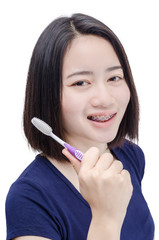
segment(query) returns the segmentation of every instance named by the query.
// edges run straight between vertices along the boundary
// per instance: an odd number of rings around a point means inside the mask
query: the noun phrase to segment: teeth
[[[113,117],[114,115],[113,113],[112,115],[102,116],[90,116],[88,117],[90,120],[102,122],[107,121]]]

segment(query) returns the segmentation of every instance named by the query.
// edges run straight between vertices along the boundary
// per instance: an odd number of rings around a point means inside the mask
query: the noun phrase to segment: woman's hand
[[[126,214],[127,207],[131,198],[133,189],[131,181],[130,175],[127,170],[123,170],[123,166],[121,162],[113,159],[113,156],[109,153],[105,153],[101,156],[99,155],[99,151],[96,147],[92,147],[85,153],[81,163],[75,158],[65,149],[63,150],[63,154],[68,158],[74,167],[79,177],[80,191],[82,195],[89,204],[91,208],[92,214],[92,218],[96,219],[96,224],[99,220],[103,225],[103,220],[107,223],[112,224],[112,227],[116,226],[120,230]],[[117,239],[116,237],[112,239]]]

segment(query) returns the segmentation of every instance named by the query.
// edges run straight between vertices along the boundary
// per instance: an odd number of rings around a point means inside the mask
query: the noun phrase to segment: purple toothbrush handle
[[[76,158],[81,161],[82,161],[82,159],[84,155],[81,151],[74,147],[66,143],[64,143],[64,145],[69,152]]]

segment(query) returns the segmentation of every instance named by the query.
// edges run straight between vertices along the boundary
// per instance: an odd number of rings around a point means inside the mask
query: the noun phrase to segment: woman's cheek
[[[125,96],[125,102],[126,108],[130,100],[130,91],[127,85],[126,84],[126,88],[125,93],[126,91]]]
[[[125,85],[122,89],[122,92],[121,90],[119,97],[118,95],[118,100],[124,108],[126,108],[130,100],[130,91],[126,83]]]

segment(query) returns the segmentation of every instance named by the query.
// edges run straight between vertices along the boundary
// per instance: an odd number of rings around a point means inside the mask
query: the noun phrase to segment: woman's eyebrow
[[[79,71],[75,72],[67,76],[67,79],[73,77],[73,76],[82,75],[93,75],[93,72],[91,71]],[[105,72],[109,72],[119,69],[123,70],[122,66],[118,65],[120,66],[113,66],[106,69]]]
[[[67,76],[67,78],[69,78],[73,76],[82,75],[93,75],[93,72],[89,71],[79,71],[75,72]]]
[[[106,72],[109,72],[119,69],[123,70],[122,66],[118,65],[120,66],[113,66],[106,69]]]

